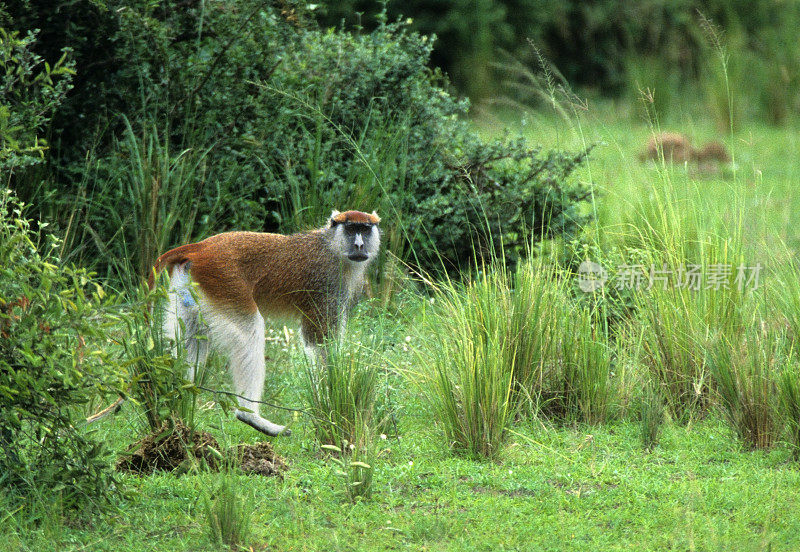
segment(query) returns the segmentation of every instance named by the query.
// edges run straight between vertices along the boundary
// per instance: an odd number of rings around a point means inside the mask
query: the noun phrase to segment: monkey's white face
[[[333,242],[335,249],[339,251],[352,262],[363,262],[371,260],[378,253],[380,240],[379,231],[376,225],[372,224],[347,222],[338,224],[334,228],[334,235]]]

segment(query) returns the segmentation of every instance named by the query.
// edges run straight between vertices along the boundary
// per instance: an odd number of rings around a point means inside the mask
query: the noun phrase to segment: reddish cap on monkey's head
[[[370,214],[364,212],[353,210],[343,212],[333,211],[331,218],[332,223],[337,224],[348,222],[359,224],[378,224],[381,220],[374,211]]]

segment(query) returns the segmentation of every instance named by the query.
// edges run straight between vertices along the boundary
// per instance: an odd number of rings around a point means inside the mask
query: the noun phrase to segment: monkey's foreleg
[[[317,368],[321,368],[327,365],[328,358],[328,352],[326,343],[326,339],[330,339],[332,333],[335,335],[331,328],[339,328],[341,325],[335,317],[331,316],[327,319],[316,311],[305,315],[301,323],[301,337],[303,342],[306,355]]]

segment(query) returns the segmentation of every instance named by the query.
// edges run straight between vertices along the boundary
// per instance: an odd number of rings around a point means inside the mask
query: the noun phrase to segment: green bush
[[[59,243],[51,238],[41,244],[21,212],[21,205],[5,190],[0,197],[0,488],[24,500],[35,501],[43,496],[55,499],[68,509],[102,504],[108,497],[114,482],[104,447],[82,428],[83,406],[97,389],[99,369],[108,370],[103,354],[93,349],[95,340],[105,346],[108,336],[108,315],[104,312],[111,300],[87,272],[61,265],[55,251]]]
[[[177,10],[177,0],[156,4],[139,0],[110,0],[102,6],[75,12],[79,21],[67,29],[48,12],[22,7],[10,13],[16,25],[54,24],[49,36],[56,43],[76,46],[76,69],[83,78],[55,118],[51,131],[58,143],[49,164],[56,175],[37,198],[41,214],[64,229],[69,250],[92,263],[100,259],[136,257],[139,268],[147,265],[155,249],[230,228],[285,232],[320,224],[333,208],[377,209],[387,222],[387,248],[397,254],[415,252],[410,261],[427,270],[463,268],[472,264],[474,246],[516,258],[528,240],[573,232],[586,217],[579,205],[589,197],[585,186],[568,177],[585,154],[545,153],[518,140],[484,142],[475,136],[464,119],[468,104],[449,95],[443,75],[428,67],[433,41],[409,31],[405,22],[388,23],[384,15],[373,32],[321,31],[300,6],[282,10],[249,1],[198,3]],[[160,189],[164,195],[181,198],[178,215],[143,220],[141,215],[157,213],[145,200]],[[112,58],[126,63],[106,64],[108,54],[78,47],[87,35],[105,34]],[[105,65],[107,72],[90,71],[97,64]]]

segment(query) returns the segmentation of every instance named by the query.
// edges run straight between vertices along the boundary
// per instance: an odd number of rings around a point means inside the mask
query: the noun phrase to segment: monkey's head
[[[339,212],[334,210],[331,215],[328,227],[333,233],[332,243],[335,249],[340,252],[352,262],[364,262],[372,259],[378,253],[380,242],[380,235],[378,227],[380,219],[375,212],[370,214],[358,211]]]

